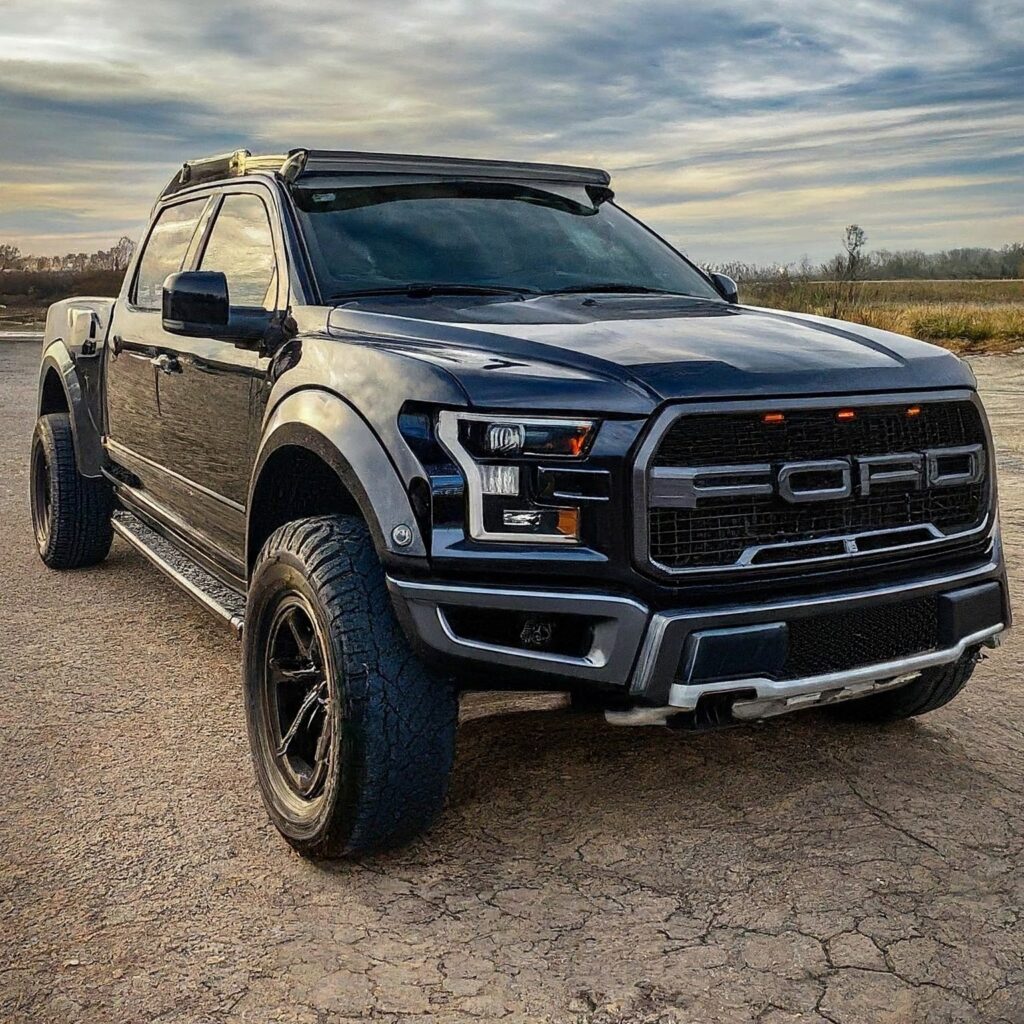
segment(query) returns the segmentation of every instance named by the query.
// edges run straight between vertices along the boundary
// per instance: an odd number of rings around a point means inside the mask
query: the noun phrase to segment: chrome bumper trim
[[[844,671],[797,679],[780,681],[759,677],[708,683],[688,684],[673,683],[669,693],[669,705],[680,710],[694,710],[701,697],[710,694],[743,690],[755,690],[756,698],[739,702],[737,717],[762,717],[757,714],[743,715],[743,704],[757,704],[767,701],[779,701],[810,694],[822,694],[827,691],[842,690],[859,684],[914,675],[924,670],[956,661],[971,647],[1003,632],[1005,625],[1001,622],[963,638],[953,647]]]

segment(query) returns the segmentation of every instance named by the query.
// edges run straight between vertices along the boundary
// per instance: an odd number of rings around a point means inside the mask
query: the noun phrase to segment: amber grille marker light
[[[921,414],[922,409],[919,405],[909,406],[906,412],[907,418],[912,418],[917,416]]]
[[[762,415],[762,422],[766,424],[777,424],[782,423],[786,420],[784,414],[780,412],[770,412]]]
[[[836,414],[836,419],[840,421],[850,421],[856,419],[856,411],[852,409],[841,409]]]

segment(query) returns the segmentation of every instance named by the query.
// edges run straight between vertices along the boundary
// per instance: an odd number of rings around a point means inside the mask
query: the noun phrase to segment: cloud
[[[1024,7],[1014,0],[819,1],[812,6],[797,0],[714,0],[698,6],[655,0],[580,5],[559,0],[458,0],[330,3],[326,0],[162,0],[9,0],[0,33],[0,233],[31,251],[59,251],[63,236],[111,239],[144,217],[153,196],[183,158],[240,147],[281,149],[301,144],[597,163],[611,169],[622,202],[699,259],[790,259],[829,255],[844,224],[859,220],[880,247],[997,244],[1024,235],[1021,82],[1024,77]]]

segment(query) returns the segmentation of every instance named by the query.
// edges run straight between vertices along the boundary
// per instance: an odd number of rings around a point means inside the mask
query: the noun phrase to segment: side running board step
[[[245,596],[224,584],[179,549],[170,541],[129,512],[119,509],[113,516],[113,527],[116,533],[142,554],[199,604],[240,637],[242,631],[245,608]]]

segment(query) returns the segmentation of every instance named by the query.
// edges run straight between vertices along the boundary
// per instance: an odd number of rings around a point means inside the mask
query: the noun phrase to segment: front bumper
[[[749,704],[749,718],[826,700],[858,696],[880,681],[895,681],[934,666],[956,661],[970,648],[993,639],[1009,627],[1011,619],[1004,569],[998,557],[974,568],[949,574],[918,577],[882,586],[776,601],[757,600],[720,607],[653,611],[633,598],[582,592],[471,587],[388,578],[388,584],[408,630],[426,648],[477,669],[486,665],[536,679],[539,684],[593,684],[639,705],[694,710],[705,696],[733,694]],[[783,674],[791,632],[821,616],[824,624],[843,620],[844,613],[897,611],[903,603],[935,598],[937,622],[933,643],[862,663],[852,663],[831,671],[815,671],[792,677]],[[508,616],[562,616],[588,624],[586,644],[571,653],[539,650],[473,635],[473,618],[488,614]]]

